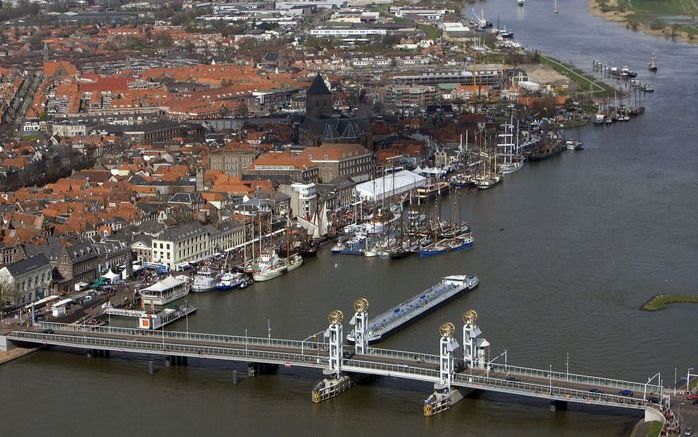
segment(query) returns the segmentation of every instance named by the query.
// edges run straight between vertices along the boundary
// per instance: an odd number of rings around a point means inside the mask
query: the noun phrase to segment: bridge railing
[[[190,332],[159,330],[149,330],[134,328],[128,328],[57,323],[53,322],[40,322],[40,327],[46,330],[50,329],[56,332],[67,332],[101,334],[132,337],[176,339],[186,341],[208,343],[236,344],[240,345],[280,347],[295,349],[323,350],[327,348],[327,343],[261,337],[237,336]]]
[[[343,363],[343,367],[352,367],[365,370],[373,370],[385,372],[389,372],[395,376],[402,376],[398,374],[402,374],[408,376],[419,376],[421,380],[428,380],[437,381],[439,377],[439,371],[436,369],[432,369],[416,366],[410,366],[406,364],[397,364],[356,359],[345,359]],[[373,372],[365,372],[368,373],[375,373]]]
[[[555,398],[565,400],[573,400],[578,402],[600,404],[636,408],[643,408],[650,404],[641,398],[620,396],[616,394],[600,393],[595,393],[583,390],[521,381],[516,381],[469,374],[456,374],[454,377],[454,384],[486,389],[496,387],[510,392],[537,396],[547,398]]]
[[[205,345],[136,340],[60,334],[53,334],[22,331],[12,331],[10,336],[19,340],[86,348],[105,349],[120,351],[132,351],[153,354],[171,355],[184,354],[195,356],[204,356],[225,359],[236,359],[241,361],[252,360],[263,360],[281,363],[302,364],[313,367],[327,367],[329,358],[311,353],[297,353],[263,350],[237,345],[233,347],[224,347]]]
[[[645,383],[585,375],[540,369],[515,366],[496,363],[490,364],[490,371],[505,373],[505,374],[512,373],[523,376],[544,379],[551,379],[561,381],[577,384],[581,384],[603,388],[628,389],[637,392],[644,392],[645,388]],[[647,393],[660,393],[661,387],[655,384],[647,384]]]
[[[414,352],[403,351],[379,348],[373,348],[369,347],[366,352],[366,355],[369,355],[383,358],[404,361],[412,361],[424,363],[439,363],[439,356],[429,354]],[[349,351],[353,352],[353,346],[349,346]]]

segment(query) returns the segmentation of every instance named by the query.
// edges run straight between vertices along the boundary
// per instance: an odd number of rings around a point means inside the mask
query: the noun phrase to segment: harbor
[[[541,369],[585,374],[600,374],[646,382],[648,369],[661,371],[671,386],[675,367],[693,366],[695,314],[690,305],[673,305],[655,314],[637,310],[641,304],[657,293],[680,294],[695,291],[690,259],[694,258],[693,234],[695,212],[693,132],[687,128],[696,91],[685,86],[696,69],[695,50],[636,34],[623,56],[634,69],[643,69],[650,51],[657,52],[661,75],[651,81],[658,93],[648,98],[647,114],[639,123],[614,123],[612,128],[583,127],[580,131],[586,149],[580,153],[561,152],[543,163],[529,162],[490,190],[452,189],[440,202],[442,217],[462,215],[476,238],[474,249],[433,257],[408,256],[398,262],[380,262],[380,257],[337,256],[330,253],[334,242],[326,244],[296,272],[229,292],[188,293],[186,300],[199,309],[195,317],[173,323],[165,330],[257,337],[262,343],[269,335],[299,340],[326,322],[326,312],[335,307],[350,308],[357,295],[368,297],[372,309],[393,308],[396,302],[408,302],[418,290],[428,289],[438,278],[462,271],[476,272],[488,290],[468,294],[420,318],[380,343],[386,348],[436,354],[436,329],[445,320],[460,321],[464,308],[477,308],[488,339],[522,361]],[[277,375],[258,375],[254,381],[244,378],[233,384],[233,371],[246,374],[246,364],[189,359],[190,367],[160,367],[153,376],[148,373],[148,359],[112,352],[113,360],[85,359],[84,355],[59,346],[24,357],[0,367],[1,401],[10,414],[40,408],[46,425],[35,425],[57,435],[85,432],[85,426],[101,427],[127,414],[136,397],[149,404],[150,417],[133,417],[129,425],[144,433],[204,433],[211,436],[232,428],[243,434],[326,433],[328,429],[316,419],[331,417],[337,424],[336,435],[355,435],[357,416],[367,423],[360,431],[402,435],[475,433],[485,436],[529,434],[543,436],[627,435],[639,416],[607,407],[596,410],[578,403],[564,411],[551,412],[547,400],[518,398],[495,392],[466,398],[447,415],[428,421],[413,411],[431,384],[380,377],[371,385],[360,385],[329,403],[310,405],[308,390],[316,381],[317,373],[280,363]],[[561,58],[591,68],[591,58],[619,60],[621,29],[607,29],[585,15],[581,4],[563,2],[553,21],[549,6],[529,1],[502,16],[515,27],[516,37]],[[84,414],[83,423],[49,431],[79,408]],[[166,417],[174,409],[186,411],[187,421],[154,421],[153,417]],[[59,402],[47,396],[16,396],[12,393],[43,393],[49,385],[53,394],[74,402]],[[96,380],[107,395],[100,397],[99,408],[89,404]],[[552,31],[565,35],[562,45],[549,40]],[[20,433],[24,424],[7,424],[7,433]],[[572,129],[562,143],[577,138]],[[227,270],[218,265],[216,275]],[[452,211],[458,197],[458,211]]]

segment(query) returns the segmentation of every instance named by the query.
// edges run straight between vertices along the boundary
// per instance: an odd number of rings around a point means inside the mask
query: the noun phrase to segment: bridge
[[[462,333],[463,353],[455,354],[460,347],[455,337],[455,325],[447,322],[439,328],[439,355],[368,347],[368,316],[366,299],[358,299],[355,305],[356,312],[350,323],[354,325],[355,344],[346,344],[343,329],[343,314],[338,309],[329,314],[329,324],[322,341],[308,341],[199,333],[43,322],[9,332],[6,338],[14,342],[75,348],[106,355],[113,351],[166,357],[169,363],[186,363],[188,357],[249,363],[253,366],[279,365],[323,370],[324,378],[312,388],[312,401],[319,402],[332,398],[350,388],[357,378],[366,375],[385,376],[434,383],[434,391],[424,402],[424,415],[431,416],[447,410],[463,397],[462,391],[482,390],[550,400],[552,408],[564,408],[569,402],[644,411],[646,420],[664,421],[664,414],[671,406],[659,379],[652,384],[657,375],[644,382],[636,382],[541,369],[522,367],[485,359],[489,346],[476,322],[478,316],[472,309],[464,314]]]

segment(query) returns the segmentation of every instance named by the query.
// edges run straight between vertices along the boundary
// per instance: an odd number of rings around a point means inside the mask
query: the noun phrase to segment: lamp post
[[[550,393],[552,396],[552,364],[550,364],[549,367],[549,387]]]
[[[566,380],[569,381],[569,352],[567,352],[566,355]]]
[[[245,354],[247,357],[248,353],[248,330],[246,327],[245,332]]]
[[[694,368],[689,368],[687,369],[686,388],[686,392],[687,394],[690,393],[690,381],[691,373],[690,373],[693,369]]]

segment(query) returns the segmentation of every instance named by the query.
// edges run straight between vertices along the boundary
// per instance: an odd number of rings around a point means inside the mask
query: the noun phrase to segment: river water
[[[326,314],[336,307],[349,314],[355,297],[368,297],[372,311],[381,311],[429,286],[446,274],[473,272],[481,277],[481,287],[391,336],[381,347],[437,353],[438,327],[444,321],[460,322],[463,311],[472,307],[480,313],[479,323],[495,354],[507,348],[510,364],[564,370],[567,353],[570,371],[643,381],[661,370],[667,384],[673,384],[674,368],[698,367],[696,351],[696,308],[678,305],[654,314],[638,310],[642,303],[656,293],[696,293],[695,264],[698,253],[698,211],[695,106],[698,101],[698,48],[635,33],[589,15],[584,1],[560,1],[560,14],[552,15],[552,2],[531,0],[521,9],[511,0],[489,0],[480,4],[489,20],[505,23],[522,43],[589,70],[592,59],[630,66],[649,79],[645,66],[650,52],[656,52],[660,71],[650,80],[657,91],[646,101],[647,113],[629,123],[580,130],[587,149],[527,166],[490,191],[460,193],[461,213],[470,220],[477,240],[473,250],[427,259],[384,260],[333,256],[327,250],[284,278],[256,285],[242,292],[190,296],[188,301],[201,309],[188,320],[189,330],[267,336],[268,319],[272,336],[301,339],[326,327]],[[280,369],[279,375],[264,375],[232,385],[232,369],[246,370],[240,365],[191,361],[188,368],[160,368],[154,376],[148,375],[146,358],[114,356],[110,359],[90,359],[71,351],[40,352],[0,367],[0,399],[3,435],[50,433],[57,436],[98,435],[356,435],[529,435],[544,436],[625,435],[638,417],[624,411],[571,405],[568,411],[551,413],[546,402],[493,394],[467,398],[448,413],[427,420],[421,414],[422,401],[432,390],[428,384],[381,378],[356,387],[332,401],[317,405],[310,402],[310,389],[321,375],[300,369]],[[185,330],[185,321],[169,329]]]

